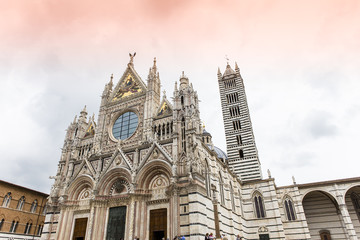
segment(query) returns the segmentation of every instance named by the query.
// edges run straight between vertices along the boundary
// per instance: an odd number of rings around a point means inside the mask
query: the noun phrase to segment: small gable
[[[158,111],[156,117],[156,118],[160,118],[172,115],[172,108],[170,104],[166,99],[165,97],[161,105],[159,106],[161,106]]]
[[[90,124],[87,129],[85,133],[85,136],[84,137],[94,136],[95,134],[95,126],[96,128],[95,122],[94,124],[91,120]]]

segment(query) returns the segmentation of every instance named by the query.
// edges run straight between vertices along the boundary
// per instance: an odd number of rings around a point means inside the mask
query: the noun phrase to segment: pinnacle
[[[82,112],[86,112],[87,113],[86,105],[85,105],[83,110],[82,111]]]
[[[235,62],[235,70],[238,70],[239,68],[237,64],[237,62]]]

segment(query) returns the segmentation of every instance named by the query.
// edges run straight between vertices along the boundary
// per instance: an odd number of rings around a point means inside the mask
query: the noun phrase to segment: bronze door
[[[109,215],[107,229],[107,233],[106,240],[120,240],[124,239],[125,233],[126,212],[126,206],[122,206],[118,207],[114,207],[109,209]]]
[[[73,240],[83,240],[85,239],[87,223],[88,218],[77,218],[79,219],[75,219],[75,223],[73,235]]]
[[[167,209],[158,209],[154,210],[150,210],[150,223],[149,240],[162,240],[162,238],[166,239],[168,237],[167,234]]]

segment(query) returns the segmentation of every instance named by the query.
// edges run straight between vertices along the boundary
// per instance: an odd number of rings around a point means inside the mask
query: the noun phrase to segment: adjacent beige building
[[[110,239],[123,239],[130,240],[135,238],[155,240],[183,235],[187,240],[203,239],[206,233],[212,233],[217,237],[225,233],[232,240],[239,234],[247,239],[360,239],[360,178],[346,179],[307,184],[295,184],[278,188],[273,177],[263,178],[258,157],[242,79],[238,67],[234,71],[228,63],[224,74],[219,71],[218,75],[229,157],[213,144],[210,132],[206,131],[201,123],[198,95],[187,77],[183,74],[175,85],[172,97],[161,95],[159,74],[155,59],[145,83],[135,70],[132,56],[121,78],[114,84],[112,75],[103,91],[97,121],[94,116],[88,117],[85,107],[68,127],[54,183],[51,191],[42,239]]]
[[[43,229],[45,217],[47,200],[48,194],[37,191],[4,181],[0,180],[0,240],[14,239],[39,239]]]

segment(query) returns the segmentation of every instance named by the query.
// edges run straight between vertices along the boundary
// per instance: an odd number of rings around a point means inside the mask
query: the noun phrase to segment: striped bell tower
[[[228,62],[224,74],[221,74],[220,69],[218,69],[218,81],[220,93],[223,118],[224,123],[227,147],[228,161],[230,168],[233,168],[234,172],[240,177],[242,181],[246,181],[262,179],[261,168],[253,132],[252,125],[243,82],[239,68],[235,62],[235,72],[231,67]]]

